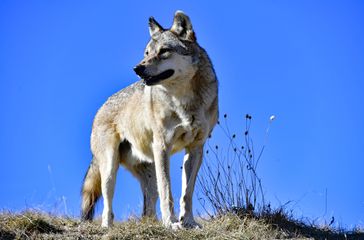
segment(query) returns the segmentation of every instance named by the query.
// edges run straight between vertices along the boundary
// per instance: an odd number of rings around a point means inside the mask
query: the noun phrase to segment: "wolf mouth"
[[[155,76],[150,76],[146,77],[143,79],[145,84],[148,86],[154,85],[161,81],[162,80],[166,79],[170,77],[174,74],[174,70],[170,69],[167,70]]]

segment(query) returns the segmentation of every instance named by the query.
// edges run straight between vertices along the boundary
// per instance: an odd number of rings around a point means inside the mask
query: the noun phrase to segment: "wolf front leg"
[[[164,143],[159,142],[155,141],[153,145],[153,149],[155,165],[156,172],[157,186],[160,199],[160,205],[163,223],[166,227],[171,228],[173,223],[177,221],[174,215],[174,207],[172,194],[171,189],[170,175],[169,162],[169,150]]]
[[[182,180],[182,191],[180,203],[179,228],[202,228],[199,224],[195,222],[193,215],[192,200],[196,178],[200,167],[202,162],[203,146],[198,146],[196,147],[186,148],[186,153],[184,159],[183,165]]]

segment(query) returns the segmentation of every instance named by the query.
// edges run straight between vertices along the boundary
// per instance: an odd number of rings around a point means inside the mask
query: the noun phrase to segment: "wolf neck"
[[[216,75],[211,62],[205,50],[200,47],[199,68],[191,82],[193,91],[195,92],[196,96],[195,100],[197,104],[201,104],[209,107],[214,101],[217,96],[218,92],[218,84]]]

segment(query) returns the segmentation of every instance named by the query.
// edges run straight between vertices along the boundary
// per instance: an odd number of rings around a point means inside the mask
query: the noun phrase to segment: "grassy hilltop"
[[[200,219],[199,222],[203,225],[203,229],[174,231],[164,228],[160,222],[149,219],[130,219],[127,221],[115,223],[113,228],[108,230],[100,228],[100,221],[82,223],[77,219],[65,217],[58,217],[42,213],[28,211],[19,214],[5,213],[0,214],[0,239],[364,239],[364,234],[358,231],[345,233],[332,230],[326,227],[319,228],[288,219],[284,214],[277,212],[259,219],[248,217],[240,217],[234,214],[228,214],[221,217],[210,220],[204,220]]]

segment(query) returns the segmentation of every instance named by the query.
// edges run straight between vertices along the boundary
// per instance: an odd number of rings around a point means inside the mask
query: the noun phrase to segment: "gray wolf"
[[[95,204],[102,194],[104,201],[102,216],[102,227],[111,227],[113,220],[112,201],[118,167],[122,165],[127,169],[139,180],[144,199],[143,216],[155,217],[156,211],[155,207],[158,196],[160,200],[161,215],[163,223],[166,227],[174,229],[200,227],[193,218],[192,199],[196,179],[202,160],[204,143],[218,120],[218,88],[217,79],[211,62],[206,52],[196,41],[196,36],[189,17],[180,11],[176,11],[171,29],[164,29],[152,16],[149,20],[149,30],[151,38],[145,49],[144,58],[134,69],[140,80],[111,96],[98,111],[93,122],[91,138],[91,147],[93,158],[85,177],[82,189],[82,220],[92,220]],[[169,159],[171,155],[185,149],[182,176],[182,194],[180,200],[180,208],[179,219],[175,218],[171,189]]]

